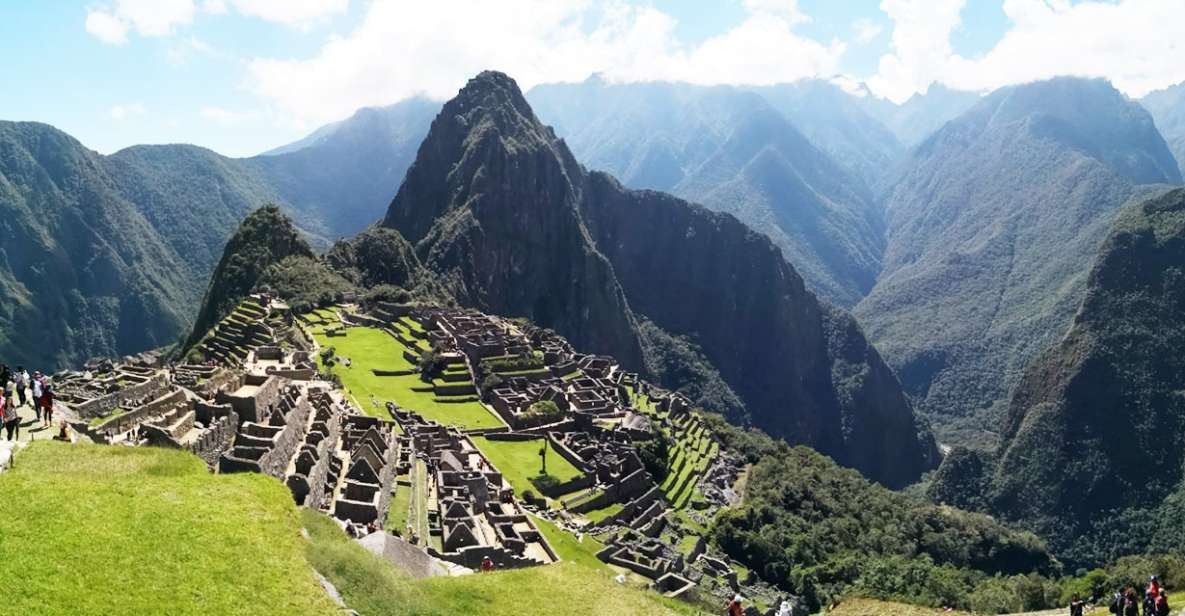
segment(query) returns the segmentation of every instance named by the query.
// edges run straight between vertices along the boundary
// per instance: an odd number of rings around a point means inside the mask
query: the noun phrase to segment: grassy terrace
[[[417,367],[403,356],[406,347],[389,334],[379,329],[364,327],[349,327],[343,335],[330,337],[314,328],[312,334],[322,348],[333,346],[337,355],[350,358],[352,367],[336,364],[328,370],[340,376],[343,385],[353,396],[361,408],[374,415],[386,416],[385,401],[393,401],[401,407],[413,410],[426,418],[445,424],[454,424],[466,429],[491,428],[502,426],[500,420],[489,410],[470,396],[437,396],[430,390],[431,384],[423,382],[417,374],[401,376],[376,376],[372,369],[387,371],[414,371]],[[376,408],[368,401],[372,395],[380,402]]]
[[[666,429],[669,435],[676,441],[676,445],[669,454],[668,463],[670,472],[660,487],[675,509],[686,507],[697,493],[697,486],[699,479],[718,452],[718,444],[714,441],[705,425],[694,415],[676,418],[673,429]],[[669,416],[665,413],[659,412],[646,396],[638,393],[631,393],[631,399],[635,408],[645,414],[660,420]]]
[[[349,606],[363,614],[434,616],[477,614],[484,616],[519,616],[523,614],[560,614],[578,616],[595,616],[603,614],[644,615],[690,615],[703,613],[688,605],[664,598],[654,592],[618,584],[611,579],[616,572],[597,561],[594,554],[599,544],[587,537],[581,542],[544,521],[535,521],[565,561],[554,565],[459,577],[442,577],[414,580],[402,574],[347,538],[329,519],[317,513],[307,511],[302,514],[312,541],[308,545],[308,556],[313,565],[334,583]]]
[[[202,461],[188,453],[164,449],[72,445],[38,441],[20,455],[13,470],[0,475],[0,501],[4,514],[0,537],[0,576],[13,583],[0,600],[0,613],[30,615],[83,614],[339,614],[324,594],[307,562],[299,533],[300,519],[287,488],[270,478],[253,474],[222,476],[208,474]]]
[[[521,441],[495,441],[482,437],[472,439],[477,446],[510,484],[519,496],[529,489],[538,494],[539,490],[531,483],[532,479],[540,476],[541,460],[539,453],[542,444],[541,440]],[[548,474],[560,482],[570,481],[581,474],[579,470],[556,452],[548,442],[547,466]]]

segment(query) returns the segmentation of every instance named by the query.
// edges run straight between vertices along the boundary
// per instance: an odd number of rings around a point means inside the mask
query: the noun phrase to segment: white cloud
[[[120,45],[126,43],[128,26],[126,22],[110,14],[95,10],[90,10],[87,15],[85,26],[87,32],[95,36],[104,42],[111,44]]]
[[[127,34],[134,31],[142,36],[155,37],[172,35],[177,27],[191,23],[198,8],[194,0],[117,0],[99,7],[88,9],[85,25],[87,31],[106,43],[121,45],[127,42]],[[231,5],[240,14],[290,26],[303,28],[322,18],[347,11],[349,0],[201,0],[200,11],[213,15],[226,15]]]
[[[170,46],[166,53],[166,57],[169,63],[174,66],[182,66],[191,61],[194,57],[223,58],[227,57],[226,53],[221,52],[199,38],[191,36]]]
[[[218,15],[225,14],[228,12],[228,8],[224,0],[204,0],[202,3],[202,10],[207,13]]]
[[[878,73],[867,81],[876,94],[901,102],[914,93],[924,91],[932,82],[942,80],[952,54],[950,39],[951,33],[960,22],[960,14],[966,0],[883,0],[880,7],[894,23],[890,46],[892,51],[880,59]]]
[[[139,116],[146,113],[146,109],[144,105],[138,102],[112,106],[109,112],[111,118],[118,121],[124,120],[134,116]]]
[[[319,19],[335,14],[344,13],[348,7],[348,0],[230,0],[238,12],[244,15],[256,17],[269,21],[297,27],[304,27]],[[220,4],[224,0],[214,0]]]
[[[86,30],[105,42],[113,44],[122,44],[126,42],[128,32],[133,31],[143,36],[163,36],[171,34],[176,26],[192,22],[194,10],[193,0],[118,0],[115,4],[100,8],[89,8],[86,21]]]
[[[215,106],[208,106],[203,108],[198,112],[201,117],[223,125],[233,125],[252,120],[258,117],[258,113],[254,111],[248,111],[238,112]]]
[[[855,39],[858,44],[865,45],[871,42],[880,36],[883,31],[882,25],[867,18],[860,18],[853,23],[853,30]]]
[[[999,42],[981,57],[965,58],[951,52],[950,35],[959,22],[956,7],[961,8],[962,0],[953,0],[937,8],[933,2],[922,0],[884,0],[880,7],[894,20],[893,53],[881,58],[878,74],[868,81],[877,93],[899,101],[937,81],[961,89],[985,90],[1063,75],[1107,78],[1129,96],[1140,97],[1153,90],[1185,81],[1185,2],[1178,0],[1153,0],[1085,1],[1072,3],[1067,0],[1004,0],[1003,9],[1011,23]]]
[[[675,20],[652,7],[631,5],[619,0],[597,3],[587,0],[438,0],[424,3],[374,0],[359,26],[347,35],[329,40],[315,56],[305,59],[257,58],[250,63],[250,88],[271,102],[292,121],[304,125],[342,118],[362,106],[390,103],[417,93],[443,99],[453,95],[466,79],[486,68],[506,71],[525,88],[542,82],[578,81],[597,71],[611,81],[678,80],[704,84],[729,83],[768,83],[836,73],[845,45],[837,41],[826,44],[797,35],[792,28],[805,19],[790,0],[746,0],[747,18],[740,24],[691,48],[675,39]]]
[[[809,17],[800,11],[797,0],[743,0],[743,5],[750,13],[772,15],[780,17],[792,23],[804,23],[810,21]]]

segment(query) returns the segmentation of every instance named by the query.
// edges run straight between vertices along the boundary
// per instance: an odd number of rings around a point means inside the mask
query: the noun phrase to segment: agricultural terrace
[[[474,443],[512,486],[516,494],[521,495],[528,490],[539,494],[539,488],[535,486],[535,480],[542,478],[541,465],[542,459],[539,453],[543,444],[547,443],[547,474],[559,484],[576,478],[583,473],[564,458],[544,439],[521,441],[503,441],[491,440],[484,437],[475,437]]]
[[[637,410],[657,420],[662,429],[676,443],[668,455],[668,474],[660,488],[676,510],[684,508],[699,494],[698,487],[699,480],[719,452],[719,446],[704,423],[693,414],[683,414],[672,417],[658,410],[645,394],[634,392],[631,398]]]
[[[449,366],[441,378],[428,382],[423,381],[417,371],[418,366],[403,355],[408,350],[416,357],[428,349],[427,342],[418,337],[423,335],[422,325],[405,316],[395,323],[397,331],[414,340],[414,346],[410,347],[383,330],[371,327],[353,327],[343,328],[335,313],[322,310],[309,315],[317,317],[308,330],[322,349],[333,348],[336,356],[350,361],[334,361],[328,367],[319,354],[317,359],[320,369],[337,375],[358,406],[371,415],[386,416],[385,401],[393,401],[400,407],[412,410],[426,418],[447,425],[455,425],[465,430],[502,427],[501,421],[472,394],[443,395],[436,392],[439,387],[473,381],[464,364]],[[326,329],[341,328],[338,334],[329,336]]]
[[[0,577],[12,583],[0,603],[0,612],[11,614],[265,614],[326,615],[340,613],[325,595],[306,560],[297,509],[286,486],[271,478],[255,474],[211,475],[200,459],[186,452],[160,448],[138,448],[79,445],[38,441],[22,452],[12,469],[0,475],[0,499],[5,517],[0,538]]]

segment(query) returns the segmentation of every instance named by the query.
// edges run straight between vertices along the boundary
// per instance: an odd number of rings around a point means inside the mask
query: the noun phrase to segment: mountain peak
[[[492,183],[507,175],[505,170],[516,169],[529,173],[534,186],[525,189],[520,200],[539,198],[545,194],[565,199],[571,198],[573,184],[581,172],[578,164],[564,145],[557,140],[552,130],[538,120],[515,81],[503,73],[485,70],[469,81],[436,117],[384,219],[383,225],[397,229],[413,244],[422,240],[440,216],[460,206],[482,203],[481,196],[493,193]]]

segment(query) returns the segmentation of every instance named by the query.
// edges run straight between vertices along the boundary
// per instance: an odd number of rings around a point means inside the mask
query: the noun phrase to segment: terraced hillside
[[[243,363],[251,351],[269,343],[278,337],[284,335],[288,327],[278,315],[271,315],[258,298],[249,297],[238,304],[227,316],[222,319],[199,342],[190,353],[189,359],[194,362],[208,360],[212,360],[226,366],[237,366]]]

